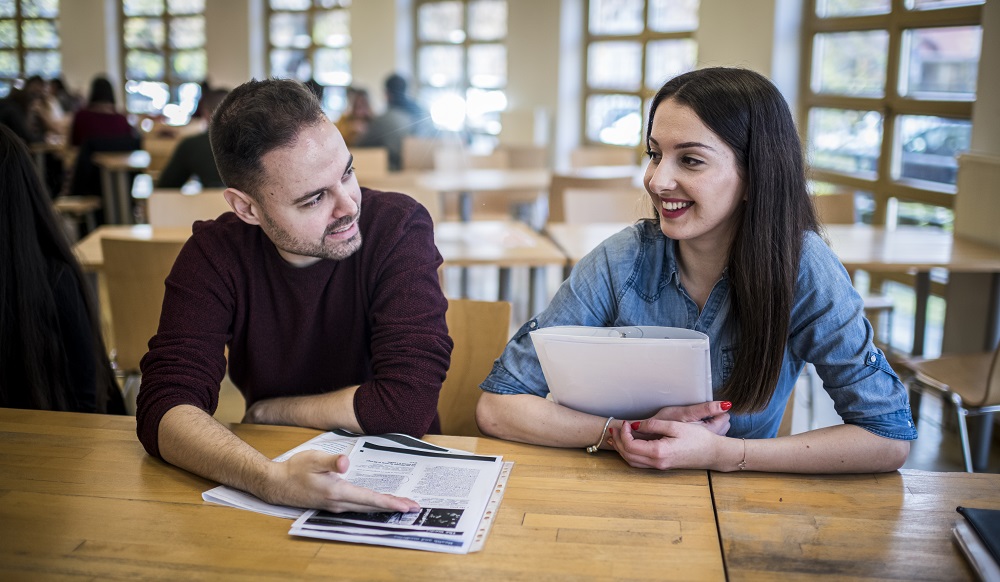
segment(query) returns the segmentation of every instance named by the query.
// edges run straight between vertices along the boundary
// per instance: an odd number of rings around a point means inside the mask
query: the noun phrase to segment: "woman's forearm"
[[[476,417],[480,429],[484,434],[507,440],[557,447],[587,447],[597,442],[608,419],[573,410],[557,404],[544,398],[529,394],[504,395],[487,392],[483,392],[478,403]],[[602,447],[607,449],[606,434]]]

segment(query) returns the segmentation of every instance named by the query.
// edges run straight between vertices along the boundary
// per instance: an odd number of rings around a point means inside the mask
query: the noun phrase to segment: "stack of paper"
[[[290,530],[290,534],[327,539],[453,553],[467,553],[481,549],[500,503],[513,462],[504,463],[501,456],[476,455],[465,451],[441,447],[404,435],[359,436],[340,431],[320,435],[276,458],[280,462],[303,450],[311,449],[349,455],[350,467],[344,478],[353,484],[384,493],[410,498],[421,505],[417,512],[339,513],[269,505],[249,494],[224,486],[217,487],[202,494],[206,501],[296,520]]]

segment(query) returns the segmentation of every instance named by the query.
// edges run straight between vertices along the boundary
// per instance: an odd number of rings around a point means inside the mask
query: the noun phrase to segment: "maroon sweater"
[[[323,260],[302,269],[287,264],[260,228],[246,224],[230,212],[213,221],[198,222],[168,276],[159,328],[141,362],[142,382],[137,405],[137,435],[149,454],[159,456],[157,437],[161,417],[174,406],[188,403],[213,414],[217,407],[220,384],[226,371],[225,346],[229,348],[229,376],[246,398],[248,407],[257,401],[276,397],[318,394],[359,384],[353,408],[365,433],[401,432],[417,436],[440,430],[436,411],[439,392],[450,362],[451,344],[445,321],[446,303],[436,271],[443,261],[434,244],[432,222],[425,208],[404,195],[363,189],[360,225],[363,241],[360,250],[343,261]]]

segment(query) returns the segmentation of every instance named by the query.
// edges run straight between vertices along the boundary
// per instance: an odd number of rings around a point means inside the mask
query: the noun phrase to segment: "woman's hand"
[[[670,406],[662,408],[650,419],[692,423],[700,424],[712,432],[719,435],[726,435],[730,427],[730,416],[727,411],[731,408],[732,404],[727,401],[711,401],[706,403],[684,406]],[[633,431],[633,436],[639,439],[648,440],[660,438],[660,434]]]
[[[725,439],[722,435],[729,429],[728,414],[719,414],[711,420],[667,420],[658,418],[666,409],[662,409],[654,418],[631,423],[623,422],[611,441],[615,449],[629,465],[640,468],[673,469],[711,468],[717,459],[717,449]],[[687,414],[680,414],[681,418],[692,418]]]

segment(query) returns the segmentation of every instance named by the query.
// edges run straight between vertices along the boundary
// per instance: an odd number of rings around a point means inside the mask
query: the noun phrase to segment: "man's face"
[[[300,130],[297,138],[291,145],[268,152],[261,158],[266,178],[259,188],[260,225],[285,260],[296,266],[306,266],[322,259],[343,260],[360,248],[362,241],[359,225],[362,195],[353,168],[353,160],[341,135],[333,123],[325,121]]]

